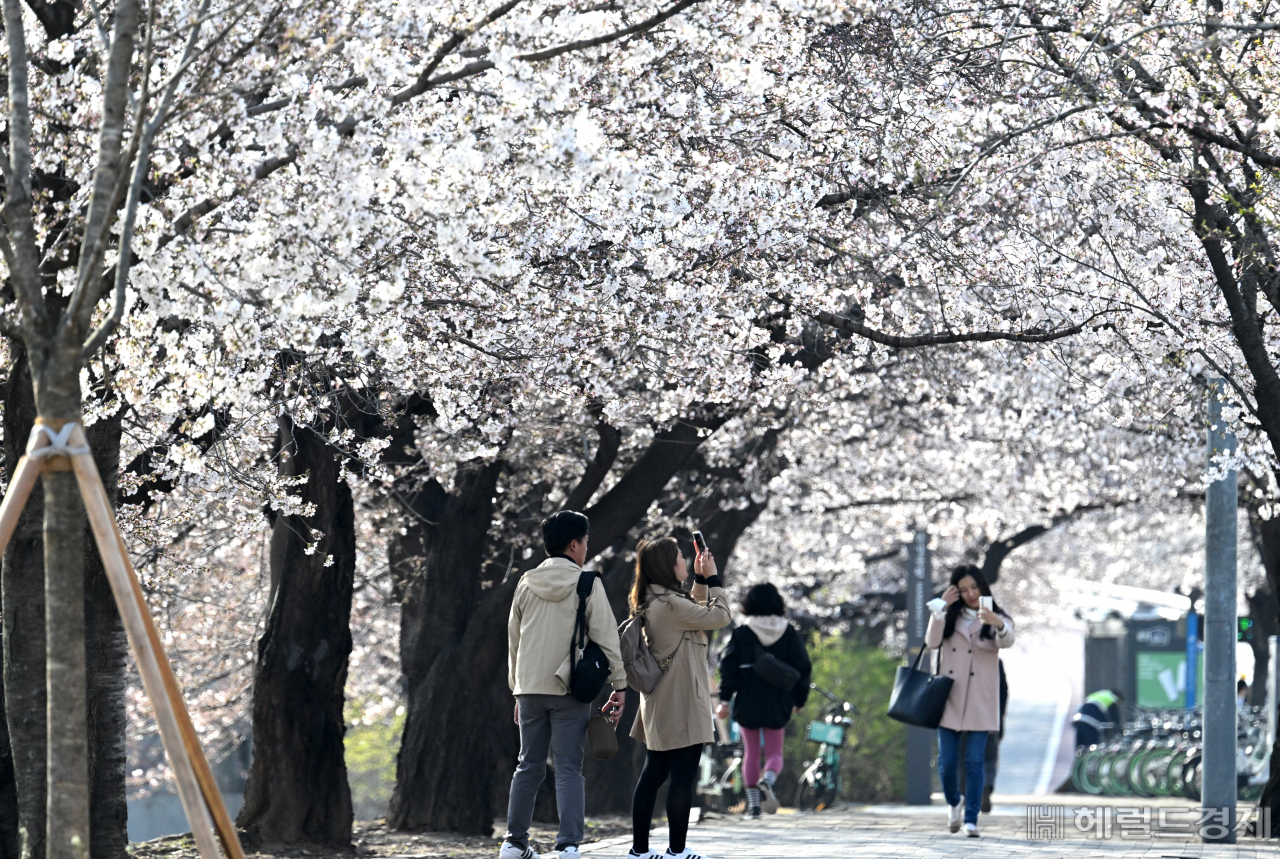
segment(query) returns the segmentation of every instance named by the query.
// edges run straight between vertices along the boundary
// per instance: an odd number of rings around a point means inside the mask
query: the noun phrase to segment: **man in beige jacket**
[[[578,606],[577,587],[587,552],[589,521],[582,513],[567,510],[555,513],[541,524],[547,561],[524,574],[516,589],[509,619],[509,685],[517,700],[515,716],[520,729],[521,749],[510,792],[507,830],[499,859],[540,859],[527,843],[537,791],[545,776],[548,750],[554,757],[557,805],[560,821],[556,844],[561,859],[580,859],[579,847],[585,828],[585,785],[582,770],[586,729],[592,704],[580,702],[569,693],[571,639]],[[585,612],[589,638],[603,650],[611,667],[609,682],[614,690],[604,711],[616,722],[621,717],[627,683],[621,656],[616,621],[601,582],[595,581]]]

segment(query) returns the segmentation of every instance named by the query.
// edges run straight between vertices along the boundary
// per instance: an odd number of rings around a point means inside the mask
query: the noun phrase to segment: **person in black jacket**
[[[766,583],[752,586],[740,604],[746,623],[734,630],[721,658],[718,717],[724,719],[729,713],[731,701],[733,718],[743,730],[743,773],[748,799],[748,818],[759,819],[762,811],[775,814],[779,805],[773,788],[783,765],[782,751],[784,730],[794,712],[806,704],[810,686],[811,663],[800,635],[786,620],[784,600],[774,585]],[[789,667],[791,671],[776,665],[756,664],[767,654]],[[764,771],[761,775],[761,744],[764,748]]]

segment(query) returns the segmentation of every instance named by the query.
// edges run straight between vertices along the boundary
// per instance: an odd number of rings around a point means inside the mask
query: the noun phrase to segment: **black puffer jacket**
[[[789,693],[764,681],[752,670],[760,640],[746,625],[735,628],[721,658],[719,696],[722,701],[732,701],[732,718],[744,728],[761,728],[778,729],[787,726],[794,707],[802,707],[807,701],[810,685],[811,663],[800,636],[794,627],[789,626],[778,641],[763,650],[792,666],[800,672],[800,678]]]

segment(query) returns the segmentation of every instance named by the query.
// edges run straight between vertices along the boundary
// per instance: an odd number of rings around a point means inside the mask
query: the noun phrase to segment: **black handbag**
[[[917,669],[926,647],[922,645],[914,665],[898,667],[888,710],[889,717],[906,724],[931,729],[938,729],[953,683],[953,678],[933,674]]]
[[[789,664],[764,650],[761,646],[757,643],[755,660],[752,666],[754,673],[765,682],[779,689],[785,693],[789,693],[801,677],[801,672]]]
[[[587,636],[586,607],[595,581],[599,574],[592,571],[585,571],[581,574],[577,587],[578,604],[574,630],[571,640],[570,695],[581,702],[590,703],[599,695],[610,674],[610,665],[601,647]]]

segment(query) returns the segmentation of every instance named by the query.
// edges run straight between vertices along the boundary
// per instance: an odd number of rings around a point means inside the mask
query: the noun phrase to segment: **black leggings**
[[[670,777],[667,795],[667,815],[670,834],[670,851],[677,854],[685,849],[690,814],[703,746],[699,744],[665,751],[649,750],[633,796],[633,848],[637,854],[649,850],[649,835],[657,793],[662,784]]]

